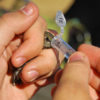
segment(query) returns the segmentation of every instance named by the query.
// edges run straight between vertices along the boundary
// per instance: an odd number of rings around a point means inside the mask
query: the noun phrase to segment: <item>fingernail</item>
[[[80,53],[76,53],[72,55],[71,56],[68,61],[69,62],[81,61],[86,57],[82,54]]]
[[[30,82],[31,82],[38,78],[39,74],[37,71],[33,70],[32,70],[28,72],[27,73],[27,78],[29,81]]]
[[[33,11],[33,7],[29,4],[27,4],[27,5],[21,8],[21,10],[24,14],[30,16],[28,15],[32,15],[34,10]]]
[[[17,59],[16,57],[16,62],[18,66],[19,66],[23,65],[26,61],[26,58],[24,57],[18,57]]]

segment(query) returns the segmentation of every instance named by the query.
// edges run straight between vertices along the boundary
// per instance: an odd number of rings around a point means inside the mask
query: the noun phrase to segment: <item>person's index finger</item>
[[[46,23],[43,18],[42,18],[39,16],[35,23],[26,31],[23,37],[23,39],[24,37],[23,42],[19,48],[14,53],[12,57],[12,62],[14,66],[19,67],[25,63],[27,61],[37,56],[38,56],[41,51],[43,47],[44,41],[44,33],[46,29]]]
[[[90,63],[92,67],[96,68],[97,64],[100,60],[99,61],[100,57],[100,48],[99,47],[91,46],[93,45],[82,44],[78,49],[78,51],[80,51],[84,53],[88,56]]]
[[[38,17],[38,8],[32,3],[27,4],[26,6],[19,10],[15,12],[7,13],[0,17],[0,55],[1,55],[4,49],[14,37],[16,34],[20,34],[26,31],[35,21]]]

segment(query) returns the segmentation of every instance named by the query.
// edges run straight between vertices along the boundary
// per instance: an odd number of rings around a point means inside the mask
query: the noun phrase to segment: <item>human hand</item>
[[[25,63],[24,67],[21,74],[22,80],[26,82],[31,82],[37,79],[40,79],[42,75],[44,77],[42,78],[50,76],[52,72],[53,73],[55,71],[58,59],[58,57],[54,55],[56,54],[54,50],[54,53],[52,49],[43,49],[44,45],[44,33],[46,29],[46,24],[44,20],[39,16],[37,20],[24,34],[23,39],[24,37],[23,41],[24,40],[21,46],[16,51],[13,55],[12,58],[12,62],[15,67],[19,67]],[[59,52],[59,61],[61,62],[63,58],[63,57]],[[31,60],[30,62],[26,63],[24,62]],[[33,59],[34,58],[36,59]]]
[[[90,68],[90,76],[89,83],[91,87],[90,89],[91,89],[90,93],[91,91],[91,96],[93,99],[94,100],[99,100],[100,98],[99,91],[100,93],[100,48],[98,47],[97,47],[90,45],[84,44],[82,45],[78,48],[78,51],[80,51],[86,54],[88,57],[90,64],[91,68],[90,66],[91,70]]]
[[[26,59],[27,57],[26,61],[32,57],[34,57],[38,55],[40,53],[41,56],[39,58],[37,57],[37,60],[38,60],[44,59],[44,55],[45,56],[47,57],[47,53],[46,56],[43,52],[52,52],[53,55],[51,57],[51,54],[49,59],[51,59],[51,58],[55,60],[56,59],[52,51],[53,50],[45,50],[42,52],[43,42],[43,38],[46,25],[45,24],[42,18],[39,17],[38,13],[38,9],[33,3],[29,3],[27,6],[18,11],[10,13],[5,14],[1,17],[0,18],[0,55],[0,67],[1,65],[0,72],[0,100],[26,100],[30,98],[36,91],[38,88],[39,90],[39,84],[41,87],[41,83],[43,85],[45,82],[45,80],[41,80],[40,82],[37,82],[38,86],[35,84],[23,85],[23,87],[12,86],[11,81],[10,83],[11,77],[12,76],[8,74],[8,62],[10,59],[14,51],[15,51],[14,56],[13,54],[12,60],[13,64],[18,67],[21,63],[20,64],[15,62],[16,55],[21,54],[22,56],[25,55]],[[21,40],[19,38],[16,40],[12,40],[14,39],[22,33],[26,33],[24,35],[24,41],[21,45],[20,47]],[[44,66],[40,68],[39,66],[38,70],[42,69],[42,72],[40,71],[42,73],[44,73],[43,68],[49,64],[45,64],[45,62],[43,62],[45,66]],[[33,35],[28,35],[28,34],[32,34]],[[29,47],[31,47],[31,51],[30,49]],[[36,62],[37,65],[37,61],[34,62]],[[28,72],[30,70],[29,68]],[[23,73],[22,75],[24,76]],[[29,81],[31,81],[30,79]],[[31,38],[32,37],[34,38]],[[19,46],[19,49],[18,47]],[[23,50],[24,49],[26,50]]]
[[[0,100],[18,100],[23,99],[21,100],[26,100],[32,95],[31,91],[29,91],[29,88],[33,86],[30,86],[26,88],[22,89],[15,87],[12,86],[10,82],[11,78],[11,76],[7,73],[8,71],[8,62],[11,57],[13,52],[19,47],[16,46],[19,46],[21,42],[21,40],[20,39],[14,40],[12,39],[16,38],[16,35],[19,35],[27,30],[35,21],[38,17],[38,10],[36,6],[34,4],[30,3],[31,4],[27,5],[27,8],[24,8],[18,11],[10,13],[5,14],[1,17],[0,18],[0,34],[1,32],[0,37],[0,63],[1,61],[0,66]],[[31,93],[29,95],[28,91],[29,92]],[[34,89],[36,89],[35,87],[34,85]],[[33,11],[34,9],[34,13]]]
[[[27,6],[18,11],[10,13],[4,14],[0,19],[0,33],[3,33],[1,34],[0,35],[0,67],[1,65],[0,73],[1,77],[0,78],[0,100],[26,100],[30,98],[36,91],[41,86],[46,82],[46,79],[37,81],[35,85],[35,83],[29,84],[23,84],[23,86],[22,87],[12,86],[11,82],[10,84],[11,76],[7,73],[8,71],[8,62],[12,55],[12,62],[14,66],[18,67],[30,59],[34,57],[35,59],[28,63],[25,67],[22,72],[22,77],[24,81],[29,82],[33,81],[36,77],[40,77],[42,75],[49,74],[49,72],[53,72],[57,63],[55,55],[52,49],[46,49],[42,50],[43,46],[44,36],[44,32],[46,28],[46,26],[45,22],[38,14],[38,8],[33,3],[29,3]],[[21,41],[19,37],[16,41],[14,40],[12,40],[21,34],[24,37],[23,42],[20,46]],[[24,59],[20,59],[20,58],[16,60],[17,57],[24,57]],[[14,53],[13,55],[11,54]]]
[[[89,77],[90,67],[88,59],[83,53],[77,52],[73,54],[72,54],[70,58],[69,59],[69,60],[64,69],[62,72],[62,76],[61,74],[61,70],[59,73],[58,72],[55,78],[56,84],[57,84],[55,88],[53,90],[53,100],[92,100],[89,98],[91,98],[89,94],[90,93],[89,90],[89,86],[88,81],[89,83]]]
[[[71,100],[96,100],[100,99],[99,93],[100,89],[99,87],[100,85],[100,77],[99,79],[100,73],[99,74],[100,70],[100,64],[99,66],[100,60],[99,62],[100,54],[100,48],[99,48],[89,45],[84,44],[80,46],[78,50],[86,54],[87,56],[87,57],[83,54],[79,52],[78,52],[74,54],[69,58],[69,62],[66,65],[65,69],[63,70],[62,77],[61,74],[61,71],[57,74],[55,78],[56,80],[57,85],[53,90],[54,100],[68,100],[66,99]],[[61,76],[61,79],[60,78],[60,77],[58,76]],[[87,60],[89,59],[89,61]],[[60,81],[58,80],[60,79]],[[55,90],[55,94],[54,92]],[[88,56],[88,59],[87,58]]]

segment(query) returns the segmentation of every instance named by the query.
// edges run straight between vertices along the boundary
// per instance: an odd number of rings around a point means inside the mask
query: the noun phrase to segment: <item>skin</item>
[[[99,100],[100,98],[99,91],[100,93],[100,76],[99,78],[100,73],[99,68],[100,70],[100,58],[100,48],[90,45],[84,44],[82,45],[81,45],[76,53],[72,54],[70,58],[63,71],[58,72],[55,77],[56,86],[53,88],[52,92],[53,96],[53,100]]]
[[[32,97],[31,96],[35,94],[38,89],[46,83],[47,79],[41,79],[34,83],[33,81],[37,78],[43,75],[47,75],[46,76],[45,78],[51,75],[55,69],[57,63],[55,55],[52,49],[41,49],[43,48],[44,38],[44,32],[46,29],[46,24],[44,20],[44,19],[39,16],[38,9],[36,5],[32,3],[29,3],[23,8],[15,12],[7,13],[0,17],[0,33],[3,33],[1,34],[0,35],[0,77],[0,100],[27,100]],[[11,59],[11,63],[17,68],[24,64],[24,63],[34,57],[36,58],[32,60],[32,61],[26,64],[22,72],[21,78],[24,80],[22,81],[26,83],[28,82],[32,82],[32,83],[21,85],[23,86],[12,86],[11,81],[11,75],[8,73],[11,66],[8,66],[9,59],[10,61]],[[20,57],[24,58],[24,60],[22,59],[17,59]],[[21,42],[22,40],[23,38],[23,42]],[[61,56],[60,59],[61,61]]]
[[[11,75],[7,72],[11,71],[9,69],[8,62],[11,58],[12,63],[15,67],[19,67],[21,65],[25,62],[34,57],[36,57],[33,61],[29,62],[25,67],[22,72],[22,77],[25,82],[30,82],[36,79],[36,74],[38,78],[39,77],[46,74],[50,75],[54,70],[57,62],[54,53],[51,49],[42,49],[43,47],[44,32],[46,28],[46,25],[44,20],[39,16],[38,12],[38,8],[33,3],[29,3],[26,8],[21,9],[21,10],[3,15],[0,19],[0,34],[1,32],[0,36],[0,68],[0,100],[27,100],[32,97],[31,96],[35,94],[35,93],[40,87],[46,83],[46,79],[37,81],[37,82],[30,84],[25,84],[21,86],[14,86],[10,83],[11,77]],[[79,52],[74,53],[69,59],[68,63],[67,63],[63,72],[59,72],[59,74],[55,76],[55,81],[57,85],[54,89],[53,92],[53,100],[93,100],[100,99],[98,94],[100,90],[99,86],[100,84],[99,73],[100,71],[99,66],[100,48],[88,45],[83,45],[79,47]],[[35,72],[34,76],[30,71],[34,71],[38,72],[38,76]],[[23,42],[21,44],[21,39],[20,37],[21,33],[23,38]],[[15,58],[22,57],[26,58],[24,60],[18,59]],[[61,76],[60,81],[58,75],[60,75]],[[17,34],[18,38],[16,36]]]

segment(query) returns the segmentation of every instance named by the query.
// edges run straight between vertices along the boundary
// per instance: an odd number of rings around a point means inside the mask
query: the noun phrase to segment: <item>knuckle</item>
[[[40,55],[41,57],[42,55],[45,59],[45,62],[48,69],[52,71],[53,70],[56,68],[57,61],[55,56],[53,52],[51,51],[53,50],[43,50]]]
[[[86,48],[87,44],[81,44],[78,48],[79,51],[82,51],[84,48],[85,46]]]
[[[41,26],[45,27],[43,28],[47,27],[46,21],[40,16],[39,15],[38,21],[40,22]]]
[[[46,57],[45,64],[46,68],[49,72],[54,70],[55,66],[52,60],[51,60],[47,58]]]
[[[52,60],[49,60],[47,63],[48,68],[51,72],[52,71],[56,68],[56,64],[54,63],[57,61],[53,62]]]
[[[52,62],[49,60],[50,61],[46,61],[46,65],[48,68],[48,70],[51,70],[52,66]]]
[[[1,17],[3,21],[8,21],[9,20],[11,15],[13,15],[11,13],[7,13],[5,14]]]
[[[1,16],[0,21],[2,25],[5,25],[9,27],[9,29],[11,29],[13,23],[11,21],[13,19],[11,19],[11,16],[13,16],[12,13],[7,13],[2,16]],[[12,24],[11,23],[12,23]]]

